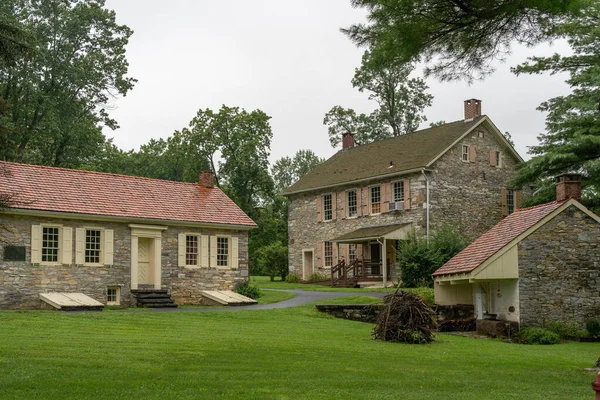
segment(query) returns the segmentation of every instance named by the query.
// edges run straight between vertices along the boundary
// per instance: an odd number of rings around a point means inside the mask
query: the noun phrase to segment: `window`
[[[198,266],[198,235],[186,235],[186,246],[185,261],[186,265],[193,266]]]
[[[107,290],[107,305],[119,305],[120,303],[120,287],[108,287]]]
[[[462,148],[462,161],[467,162],[469,162],[469,146],[467,145],[463,145]]]
[[[404,182],[394,182],[393,185],[393,201],[395,202],[399,202],[404,201]]]
[[[350,217],[356,217],[357,215],[357,194],[356,190],[351,190],[346,192],[347,194],[347,216]]]
[[[370,187],[371,201],[371,213],[373,214],[377,214],[381,212],[381,191],[380,186]]]
[[[217,266],[229,266],[229,238],[225,237],[217,237]]]
[[[496,151],[495,154],[495,166],[497,167],[501,167],[501,155],[499,151]]]
[[[332,242],[324,242],[324,266],[327,267],[331,267],[333,264],[333,247]]]
[[[58,262],[59,240],[59,227],[49,227],[43,226],[42,233],[41,262],[49,262],[56,263]]]
[[[101,230],[91,229],[86,229],[85,234],[85,264],[100,264],[101,244]]]
[[[507,210],[508,214],[510,214],[514,212],[515,208],[515,195],[514,190],[510,189],[506,189],[506,198]]]
[[[323,220],[327,221],[332,220],[333,216],[332,205],[332,196],[331,194],[327,194],[322,196],[323,200]]]
[[[480,138],[484,138],[485,134],[483,130],[478,130],[478,137]]]
[[[348,254],[349,262],[351,263],[357,260],[357,245],[355,244],[349,244],[348,247]]]

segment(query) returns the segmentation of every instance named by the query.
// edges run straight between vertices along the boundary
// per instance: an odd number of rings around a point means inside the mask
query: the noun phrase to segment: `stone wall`
[[[134,305],[130,290],[131,286],[131,231],[127,223],[83,220],[72,220],[22,216],[3,214],[2,218],[9,231],[1,233],[0,252],[0,309],[12,309],[41,308],[39,293],[60,291],[65,292],[81,292],[101,302],[106,303],[107,287],[120,287],[121,305]],[[162,288],[168,289],[178,304],[200,304],[200,289],[230,289],[239,281],[247,279],[248,257],[248,235],[246,231],[170,227],[162,232],[161,273]],[[114,230],[114,265],[87,266],[75,265],[75,255],[73,251],[73,263],[69,265],[39,265],[31,263],[31,226],[46,223],[75,228],[92,226]],[[178,266],[178,250],[177,241],[179,232],[199,233],[207,235],[224,234],[238,237],[239,257],[239,266],[238,270],[226,269],[204,268],[192,269]],[[5,245],[26,246],[26,261],[3,261]]]
[[[360,228],[403,223],[410,223],[424,234],[426,226],[426,194],[427,180],[420,172],[391,179],[363,182],[359,185],[343,185],[335,188],[336,200],[337,219],[331,221],[317,222],[317,196],[332,193],[332,189],[289,196],[288,219],[289,247],[289,271],[302,277],[302,249],[314,249],[314,263],[316,273],[319,264],[317,246],[318,242],[327,241]],[[461,234],[471,240],[476,238],[496,224],[502,218],[501,201],[501,191],[515,175],[517,161],[496,141],[496,137],[484,126],[480,126],[433,164],[433,172],[427,172],[430,183],[430,229],[443,223],[448,223],[457,228]],[[411,209],[406,211],[395,211],[352,218],[342,218],[339,211],[343,205],[340,196],[345,190],[363,188],[377,183],[382,184],[410,178]],[[462,162],[462,144],[475,146],[475,163]],[[501,151],[503,164],[499,167],[490,166],[490,151]],[[478,131],[483,131],[483,138],[479,135]]]
[[[573,205],[519,243],[519,280],[520,318],[522,326],[541,326],[546,322],[557,320],[569,323],[573,321],[582,325],[590,318],[597,318],[600,313],[600,224]]]

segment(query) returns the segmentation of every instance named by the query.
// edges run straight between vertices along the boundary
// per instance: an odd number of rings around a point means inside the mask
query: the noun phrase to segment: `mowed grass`
[[[275,277],[275,281],[270,281],[269,276],[251,276],[249,282],[250,284],[255,285],[262,289],[282,289],[287,290],[300,289],[310,291],[344,292],[354,292],[358,293],[363,292],[387,292],[392,293],[397,289],[393,288],[341,288],[309,283],[289,283],[282,281],[280,277]]]
[[[333,318],[315,311],[314,304],[295,308],[275,310],[242,310],[215,312],[170,312],[166,313],[118,311],[81,314],[69,314],[57,312],[0,312],[0,399],[202,399],[225,398],[249,399],[584,399],[593,397],[590,383],[594,376],[583,372],[584,367],[590,367],[600,354],[600,345],[592,343],[572,343],[549,346],[529,346],[504,343],[496,340],[478,340],[439,334],[439,341],[431,345],[412,345],[378,342],[371,339],[372,325]],[[326,303],[375,302],[379,299],[358,297],[330,300]]]

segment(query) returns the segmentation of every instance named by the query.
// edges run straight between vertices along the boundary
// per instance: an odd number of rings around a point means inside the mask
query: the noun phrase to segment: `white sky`
[[[330,157],[336,150],[329,145],[326,125],[322,124],[324,114],[334,105],[353,108],[358,112],[370,112],[374,107],[365,94],[353,88],[350,82],[364,50],[355,47],[338,29],[364,20],[364,11],[351,8],[349,0],[220,0],[106,0],[106,7],[116,11],[118,23],[128,25],[134,32],[126,51],[130,66],[129,75],[139,80],[127,97],[117,99],[110,114],[120,123],[120,130],[104,132],[122,149],[137,149],[152,138],[166,138],[189,123],[199,109],[219,109],[222,104],[244,108],[249,111],[259,109],[270,115],[273,134],[271,161],[294,154],[298,149],[310,149],[322,157]],[[499,63],[495,74],[470,86],[463,82],[441,83],[431,78],[427,80],[435,102],[425,112],[428,119],[423,128],[438,120],[453,121],[463,118],[463,99],[481,98],[483,112],[489,116],[500,130],[510,132],[521,156],[527,159],[527,147],[536,144],[536,136],[544,130],[544,115],[535,108],[543,101],[569,92],[563,76],[514,76],[508,70],[529,56],[563,52],[567,46],[559,43],[553,47],[546,46],[530,49],[516,47],[511,57],[503,64]]]

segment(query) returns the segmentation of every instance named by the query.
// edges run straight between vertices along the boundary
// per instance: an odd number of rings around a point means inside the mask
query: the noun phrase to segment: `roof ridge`
[[[199,183],[186,182],[163,179],[144,177],[139,176],[105,172],[87,170],[70,168],[60,167],[56,167],[34,164],[4,161],[0,160],[0,164],[6,164],[15,165],[19,167],[32,168],[44,169],[49,170],[59,170],[68,172],[72,173],[87,174],[95,174],[105,176],[111,176],[120,177],[138,180],[144,180],[164,182],[180,184],[187,185],[198,185]]]

